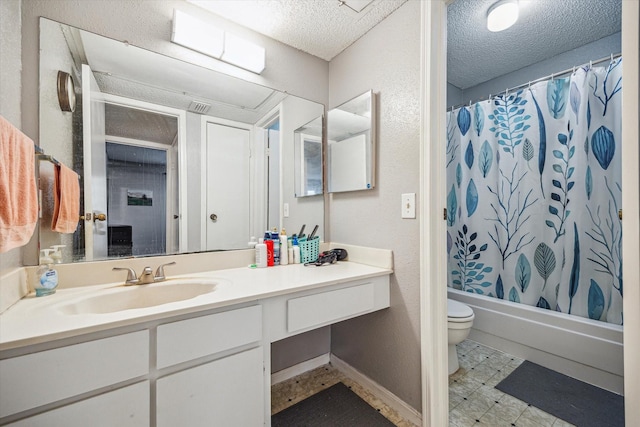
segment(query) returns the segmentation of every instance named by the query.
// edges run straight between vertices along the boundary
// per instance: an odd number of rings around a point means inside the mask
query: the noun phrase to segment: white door
[[[249,129],[209,122],[206,125],[206,137],[207,149],[205,170],[206,176],[206,215],[204,219],[206,226],[206,250],[231,249],[240,249],[247,248],[247,243],[250,238],[250,187],[249,183],[250,175],[249,167],[250,157],[250,151],[249,147],[251,134]]]
[[[88,65],[82,64],[83,147],[84,167],[84,197],[85,227],[85,260],[107,259],[107,220],[95,220],[96,216],[102,214],[106,215],[107,211],[106,152],[105,127],[105,110],[104,99],[91,70]]]

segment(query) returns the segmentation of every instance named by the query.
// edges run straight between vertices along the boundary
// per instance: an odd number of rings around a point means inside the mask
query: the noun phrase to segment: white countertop
[[[134,324],[252,301],[336,284],[348,281],[364,279],[392,274],[392,270],[351,262],[341,262],[321,267],[293,265],[256,269],[245,267],[174,276],[169,278],[204,278],[218,281],[214,291],[190,299],[154,306],[101,314],[66,314],[62,307],[116,287],[121,287],[123,283],[113,283],[57,290],[56,294],[36,298],[33,293],[24,298],[0,315],[0,351]],[[170,281],[156,284],[130,286],[133,292],[137,286],[161,285]]]

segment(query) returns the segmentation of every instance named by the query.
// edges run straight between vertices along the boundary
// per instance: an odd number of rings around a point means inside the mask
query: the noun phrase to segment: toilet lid
[[[451,299],[447,299],[448,317],[457,318],[464,318],[473,316],[473,311],[470,307],[465,304]]]

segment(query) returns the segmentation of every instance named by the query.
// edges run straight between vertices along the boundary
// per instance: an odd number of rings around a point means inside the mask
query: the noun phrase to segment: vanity
[[[270,343],[297,334],[389,307],[389,276],[391,272],[391,251],[374,250],[389,258],[377,266],[351,261],[320,267],[306,267],[302,264],[259,269],[244,267],[214,270],[171,276],[167,281],[144,285],[122,286],[122,282],[59,289],[54,295],[41,298],[26,296],[0,315],[0,425],[23,426],[97,426],[163,426],[190,425],[258,426],[270,424]]]

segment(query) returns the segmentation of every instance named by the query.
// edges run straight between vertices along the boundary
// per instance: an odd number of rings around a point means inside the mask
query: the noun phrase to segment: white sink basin
[[[211,279],[187,278],[182,279],[176,278],[156,283],[141,285],[120,286],[113,288],[106,289],[88,297],[61,306],[60,310],[65,314],[97,314],[112,313],[127,310],[151,307],[194,298],[214,291],[219,281]]]

